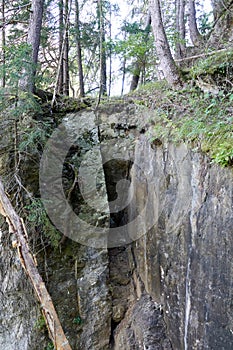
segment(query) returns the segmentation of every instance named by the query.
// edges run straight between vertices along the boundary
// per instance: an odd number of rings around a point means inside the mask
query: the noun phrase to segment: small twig
[[[16,173],[14,176],[17,183],[20,187],[21,188],[25,191],[30,199],[34,198],[33,197],[31,193],[24,187],[18,175]]]
[[[225,81],[231,85],[233,88],[233,84],[229,79],[225,78]]]

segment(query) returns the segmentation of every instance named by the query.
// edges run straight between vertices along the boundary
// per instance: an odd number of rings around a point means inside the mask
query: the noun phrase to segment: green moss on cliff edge
[[[218,94],[205,93],[196,87],[187,87],[183,90],[175,91],[171,89],[164,83],[150,84],[143,89],[136,92],[132,97],[135,102],[140,105],[144,104],[147,107],[152,110],[150,121],[154,126],[149,136],[152,143],[155,139],[177,142],[185,142],[190,144],[193,148],[208,154],[213,162],[217,163],[223,166],[233,165],[233,89],[226,92],[220,90]]]

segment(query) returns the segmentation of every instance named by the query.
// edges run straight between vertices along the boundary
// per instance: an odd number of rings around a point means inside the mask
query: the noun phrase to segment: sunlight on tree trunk
[[[189,0],[189,18],[188,16],[189,23],[189,27],[190,37],[192,42],[194,46],[199,46],[202,41],[202,37],[198,30],[197,26],[196,13],[195,0]]]
[[[172,56],[164,28],[163,24],[162,19],[161,9],[159,0],[150,0],[149,4],[150,8],[153,32],[154,34],[156,50],[160,64],[162,70],[165,78],[170,85],[174,87],[182,87],[182,82],[179,73]]]

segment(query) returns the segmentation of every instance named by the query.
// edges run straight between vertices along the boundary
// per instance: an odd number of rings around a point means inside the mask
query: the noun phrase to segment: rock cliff
[[[91,207],[89,197],[85,197],[87,204],[80,199],[82,192],[81,185],[75,187],[74,191],[68,193],[72,209],[83,221],[88,220],[94,233],[85,237],[86,231],[72,229],[56,250],[43,244],[43,249],[32,246],[37,255],[39,269],[47,285],[67,336],[73,349],[101,350],[106,349],[126,350],[135,349],[166,349],[183,350],[194,349],[229,350],[233,348],[232,261],[233,242],[232,231],[233,224],[232,205],[232,168],[222,168],[212,164],[203,153],[191,150],[185,143],[176,145],[158,140],[151,142],[149,136],[151,112],[129,101],[107,103],[94,112],[86,110],[66,115],[64,121],[66,127],[70,126],[75,136],[75,119],[84,129],[78,129],[75,146],[65,160],[73,166],[93,163],[95,158],[91,149],[98,146],[101,158],[96,159],[100,164],[95,169],[95,184],[102,198],[97,201],[99,207]],[[39,307],[14,251],[2,224],[0,272],[1,279],[0,320],[0,348],[12,350],[52,349],[42,322]],[[0,160],[2,167],[1,173],[7,183],[5,163],[11,159],[5,155]],[[23,175],[30,180],[30,162],[25,162]],[[62,170],[67,173],[63,180],[64,188],[69,180],[68,166]],[[34,191],[38,190],[38,178]],[[38,236],[33,242],[38,242]]]

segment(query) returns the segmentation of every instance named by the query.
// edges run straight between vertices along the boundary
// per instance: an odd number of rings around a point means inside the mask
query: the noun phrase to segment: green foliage
[[[215,149],[213,149],[212,154],[212,155],[214,162],[219,164],[223,166],[232,165],[233,163],[233,138],[229,139],[226,139],[226,141],[220,143],[219,141],[217,145],[215,145]]]
[[[7,46],[5,49],[6,57],[6,63],[5,68],[7,85],[11,87],[11,88],[18,89],[18,84],[20,79],[22,79],[23,75],[26,74],[32,74],[32,71],[35,67],[32,66],[31,59],[31,46],[24,42],[19,44]]]
[[[41,315],[37,320],[35,324],[35,328],[39,330],[40,331],[44,331],[46,327],[46,323],[43,315]]]
[[[13,89],[8,89],[0,88],[0,116],[4,114],[4,119],[9,119],[22,120],[26,116],[34,114],[36,112],[40,112],[41,110],[36,98],[32,94],[25,92],[21,91],[18,93]]]
[[[114,46],[112,50],[116,55],[120,56],[123,61],[125,61],[126,67],[123,68],[126,73],[139,74],[141,70],[143,77],[143,81],[148,80],[154,73],[154,66],[156,57],[155,53],[154,42],[154,38],[150,32],[150,28],[142,29],[140,24],[135,22],[131,23],[125,22],[122,28],[124,32],[124,39],[119,40],[115,40]],[[137,64],[134,63],[137,62]]]
[[[169,44],[172,49],[175,50],[177,44],[181,44],[185,46],[187,43],[186,39],[182,39],[179,33],[173,29],[173,27],[167,29],[166,33]]]
[[[125,58],[137,58],[143,61],[146,54],[152,49],[153,45],[153,39],[151,36],[148,41],[145,41],[144,34],[145,33],[139,32],[137,33],[132,34],[125,40],[121,40],[116,43],[115,50],[116,53],[121,53],[123,54]]]
[[[79,315],[73,319],[73,323],[79,325],[81,325],[83,321],[82,320],[80,316]]]
[[[148,100],[148,94],[154,96],[154,115],[151,120],[155,125],[151,137],[151,142],[158,140],[165,140],[175,142],[186,142],[191,146],[208,154],[214,163],[224,166],[228,166],[233,164],[233,123],[232,108],[233,90],[225,95],[221,94],[216,97],[206,94],[201,93],[193,88],[189,88],[179,91],[174,91],[161,86],[159,90],[153,90],[150,83],[150,90],[144,90],[144,98]]]
[[[204,13],[199,16],[198,21],[199,24],[198,27],[201,34],[204,35],[208,34],[208,32],[212,29],[213,23],[213,13],[211,12],[207,13]]]
[[[35,231],[43,233],[49,240],[50,244],[56,249],[59,245],[59,241],[60,243],[61,236],[59,232],[53,225],[50,221],[47,215],[42,202],[39,198],[33,198],[30,204],[25,207],[28,213],[27,218],[27,220],[30,226],[30,229],[35,232]]]
[[[51,124],[48,122],[37,121],[33,120],[32,122],[31,120],[31,125],[26,125],[24,129],[21,129],[20,135],[19,146],[19,150],[21,151],[25,151],[32,154],[40,152],[43,149],[46,142],[51,134],[52,130]]]
[[[226,50],[228,51],[223,50],[223,51],[216,52],[209,56],[205,58],[200,59],[190,70],[190,76],[193,80],[200,76],[207,75],[213,75],[217,73],[224,76],[228,73],[231,68],[231,71],[233,67],[232,64],[233,54],[233,50]]]
[[[122,29],[126,34],[126,38],[123,40],[119,40],[115,42],[115,54],[122,54],[124,58],[131,59],[129,58],[137,59],[143,62],[145,61],[145,56],[153,49],[154,45],[154,40],[152,35],[148,35],[148,30],[144,30],[140,28],[140,24],[135,22],[131,23],[125,22]]]
[[[37,98],[32,94],[28,92],[23,91],[19,88],[20,80],[29,75],[33,74],[34,67],[31,62],[31,46],[26,43],[22,43],[15,45],[10,45],[5,48],[5,65],[1,65],[0,72],[0,80],[5,74],[6,84],[7,88],[0,88],[0,113],[4,113],[6,115],[10,118],[18,119],[22,119],[26,115],[40,111],[40,107]]]
[[[52,342],[47,343],[49,344],[43,349],[46,350],[54,350],[54,346]]]
[[[168,90],[168,85],[166,81],[164,80],[157,80],[159,81],[151,82],[147,83],[139,88],[137,92],[137,94],[142,95],[142,98],[146,93],[146,95],[151,93],[152,95],[155,91],[159,91],[162,93]],[[135,94],[134,90],[133,92],[129,93],[129,95],[135,95]]]

